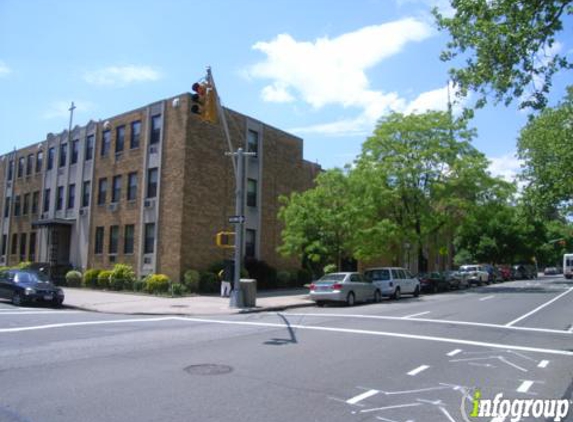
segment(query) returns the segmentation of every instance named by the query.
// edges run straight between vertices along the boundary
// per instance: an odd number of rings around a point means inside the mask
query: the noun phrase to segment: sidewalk
[[[258,293],[255,308],[236,309],[229,307],[229,298],[224,298],[217,296],[196,296],[171,298],[132,293],[100,291],[96,290],[75,288],[64,288],[65,295],[64,306],[84,310],[106,313],[113,313],[131,315],[183,315],[187,316],[210,315],[228,315],[253,312],[274,311],[307,306],[313,306],[314,302],[309,299],[308,289],[276,290]]]

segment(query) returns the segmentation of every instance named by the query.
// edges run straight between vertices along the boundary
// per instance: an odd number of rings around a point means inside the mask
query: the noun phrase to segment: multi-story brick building
[[[231,158],[224,153],[229,149],[220,126],[202,122],[191,110],[191,96],[187,93],[104,120],[91,121],[84,127],[77,126],[69,133],[49,134],[43,142],[0,156],[1,244],[0,265],[11,265],[27,260],[62,265],[69,264],[77,268],[110,268],[116,263],[130,263],[140,276],[151,272],[164,273],[176,280],[188,269],[204,269],[214,262],[230,256],[230,252],[215,247],[216,232],[231,229],[227,218],[234,213],[234,196],[235,184]],[[275,251],[280,242],[281,223],[277,220],[279,196],[310,188],[321,167],[303,160],[301,139],[241,114],[227,109],[226,113],[234,149],[240,147],[258,154],[247,159],[246,253],[278,268],[298,268],[297,260],[283,258]]]

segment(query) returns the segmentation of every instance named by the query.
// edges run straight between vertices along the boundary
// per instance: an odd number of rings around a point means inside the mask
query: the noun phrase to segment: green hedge
[[[72,287],[81,287],[82,283],[82,275],[79,271],[73,270],[72,271],[68,271],[65,276],[66,280],[67,286]]]
[[[109,289],[110,287],[110,279],[113,271],[105,270],[101,271],[98,275],[97,282],[97,287],[100,289]]]
[[[145,286],[145,290],[149,293],[155,294],[162,293],[167,293],[171,282],[168,276],[161,274],[152,274],[147,276],[145,280],[146,285]]]
[[[124,264],[116,264],[113,269],[111,273],[110,280],[110,288],[117,291],[124,290],[132,290],[134,281],[136,280],[136,276],[134,271],[132,267],[128,265]]]
[[[97,282],[99,274],[102,271],[98,269],[88,269],[84,274],[83,281],[83,285],[84,287],[93,288],[97,288],[98,286],[98,282]]]

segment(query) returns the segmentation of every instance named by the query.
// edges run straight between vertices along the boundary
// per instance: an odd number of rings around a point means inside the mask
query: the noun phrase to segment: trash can
[[[256,280],[254,279],[240,279],[240,287],[243,299],[243,305],[250,308],[256,306],[256,291],[257,293]]]

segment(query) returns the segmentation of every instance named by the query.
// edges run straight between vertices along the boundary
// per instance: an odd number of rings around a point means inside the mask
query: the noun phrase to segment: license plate
[[[44,300],[51,300],[53,299],[53,295],[49,294],[45,295],[44,296]]]

